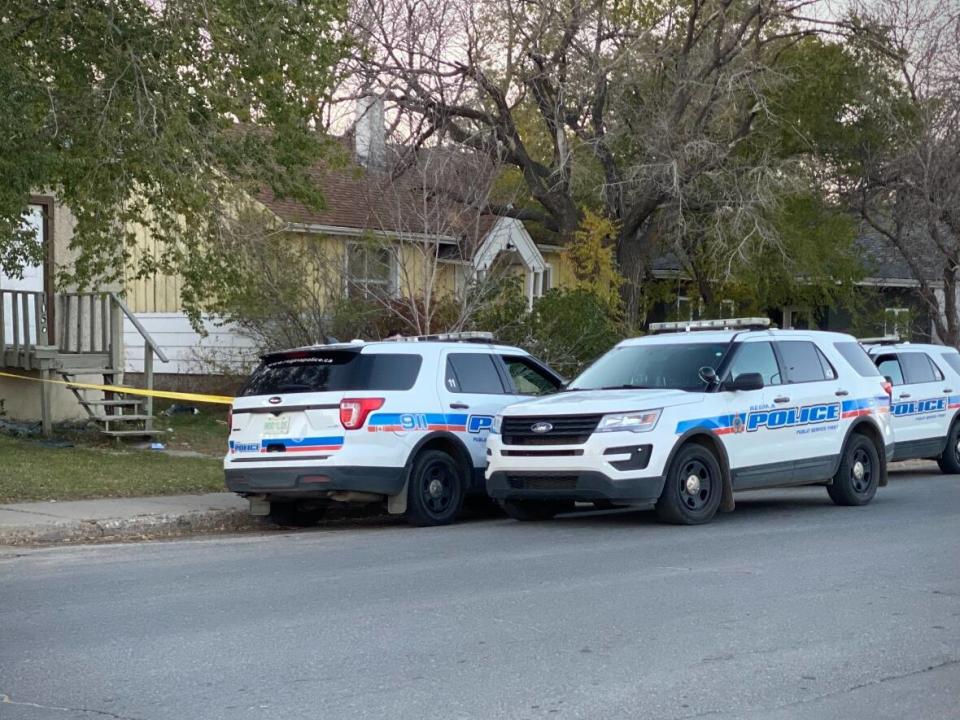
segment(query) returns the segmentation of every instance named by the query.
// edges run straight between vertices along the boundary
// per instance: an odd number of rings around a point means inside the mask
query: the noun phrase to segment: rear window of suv
[[[860,344],[856,342],[838,342],[833,344],[837,350],[858,374],[864,377],[871,377],[880,376],[881,374],[875,364]]]
[[[399,391],[411,389],[415,383],[423,359],[417,354],[365,354],[353,351],[328,351],[287,356],[279,355],[270,357],[254,371],[241,395],[246,396],[306,393],[314,392],[370,390],[375,391]]]

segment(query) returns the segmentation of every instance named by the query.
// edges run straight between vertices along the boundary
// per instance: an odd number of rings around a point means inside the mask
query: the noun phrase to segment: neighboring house
[[[402,150],[385,146],[382,107],[376,104],[363,108],[354,131],[343,140],[350,142],[351,160],[345,167],[317,168],[314,173],[326,203],[323,210],[313,210],[294,200],[277,198],[266,188],[251,199],[254,208],[268,214],[292,241],[325,243],[342,277],[344,293],[421,294],[425,281],[411,250],[420,242],[439,245],[437,265],[432,284],[447,292],[458,292],[471,278],[489,273],[494,266],[521,275],[529,305],[553,287],[570,282],[561,247],[536,244],[520,220],[474,212],[462,203],[441,199],[433,209],[425,209],[425,196],[455,190],[475,193],[485,180],[476,178],[477,167],[465,163],[454,150],[420,149],[412,162],[402,156]],[[218,323],[215,318],[205,319],[206,338],[192,328],[181,304],[179,277],[158,276],[128,282],[124,292],[128,305],[145,329],[166,349],[171,361],[158,372],[197,373],[204,369],[198,358],[207,351],[228,363],[252,356],[253,343],[239,331]],[[124,329],[130,340],[125,369],[135,372],[142,370],[142,354],[135,342],[135,328],[128,322]],[[140,238],[142,251],[151,252],[150,237]],[[396,164],[409,163],[398,171]]]
[[[800,304],[793,304],[767,309],[767,313],[773,322],[784,328],[832,330],[870,336],[895,335],[916,341],[936,341],[929,311],[917,293],[920,284],[912,275],[904,257],[888,240],[868,229],[863,229],[855,244],[866,274],[857,285],[869,293],[864,311],[854,319],[847,310],[823,306],[812,307]],[[649,321],[698,319],[700,312],[698,293],[685,276],[680,263],[673,254],[663,254],[653,261],[653,276],[659,279],[676,282],[676,292],[671,299],[654,309]],[[742,312],[730,299],[721,301],[723,317],[733,317]],[[925,279],[934,290],[942,292],[943,282],[939,279],[935,268],[929,268],[929,274]]]

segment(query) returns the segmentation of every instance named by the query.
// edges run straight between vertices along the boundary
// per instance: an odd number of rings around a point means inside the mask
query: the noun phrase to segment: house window
[[[909,308],[885,308],[884,313],[884,335],[895,335],[899,336],[907,333],[909,329]]]
[[[346,255],[345,280],[347,296],[352,297],[388,297],[393,295],[395,287],[394,278],[394,258],[389,248],[357,243],[348,243]]]
[[[553,287],[553,269],[551,265],[547,264],[544,269],[543,272],[542,289],[544,295]]]

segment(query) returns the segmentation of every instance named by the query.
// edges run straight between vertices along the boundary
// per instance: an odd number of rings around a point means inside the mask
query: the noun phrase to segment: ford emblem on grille
[[[539,422],[532,425],[530,429],[534,432],[541,434],[550,432],[553,428],[552,424],[548,422]]]
[[[268,399],[268,403],[276,405],[282,402],[282,398],[278,396],[275,396]]]

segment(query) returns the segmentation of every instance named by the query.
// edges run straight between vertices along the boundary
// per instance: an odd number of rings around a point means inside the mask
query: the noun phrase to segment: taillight
[[[383,398],[346,398],[341,400],[339,408],[340,420],[343,427],[348,430],[358,429],[362,427],[370,413],[382,407],[384,400]]]
[[[892,382],[888,381],[884,381],[882,384],[882,388],[888,396],[892,405],[893,398],[893,386]]]

